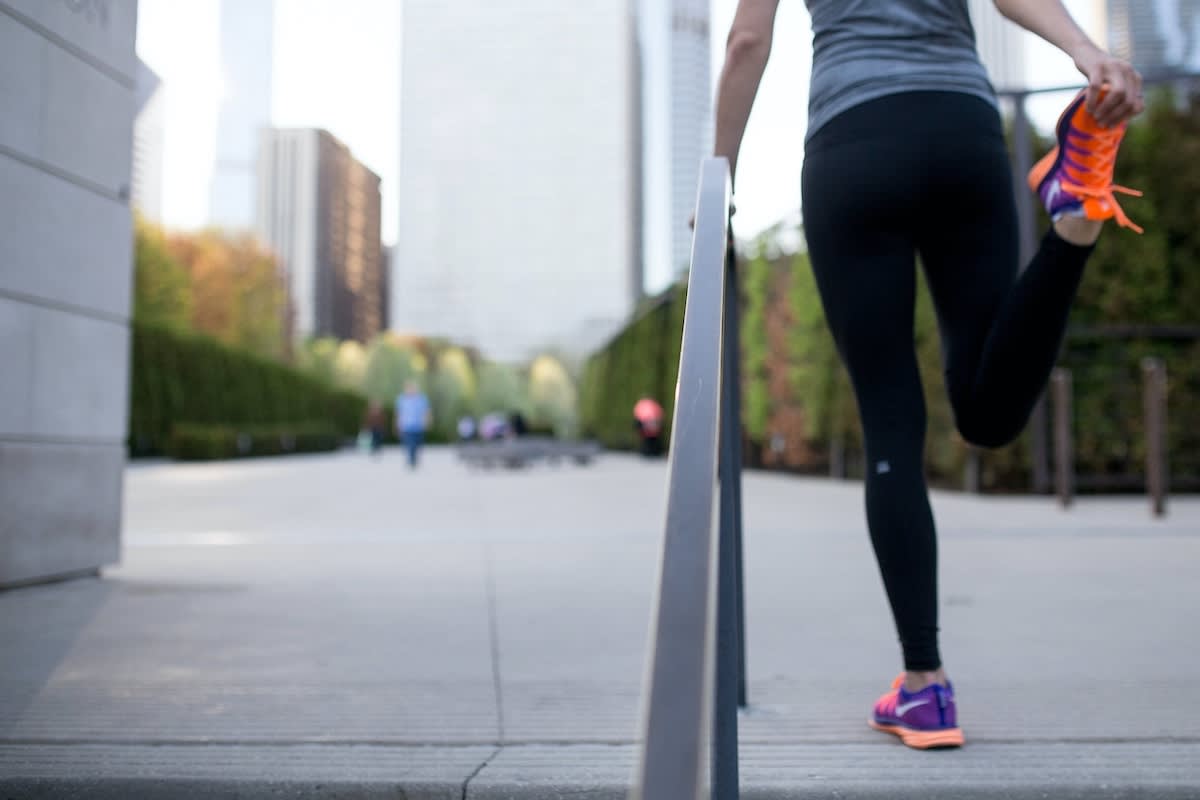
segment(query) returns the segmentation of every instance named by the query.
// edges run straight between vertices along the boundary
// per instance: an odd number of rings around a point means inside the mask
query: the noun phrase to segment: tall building
[[[1144,75],[1151,76],[1171,71],[1200,70],[1200,0],[1108,0],[1108,12],[1110,45],[1114,53],[1132,62]]]
[[[379,318],[381,322],[381,328],[386,328],[390,319],[391,297],[391,282],[392,266],[394,262],[395,246],[390,247],[382,247],[381,253],[382,263],[380,277],[380,286],[378,308]]]
[[[694,211],[701,161],[712,152],[713,121],[712,111],[710,5],[708,0],[671,0],[670,40],[671,132],[671,195],[672,279],[690,263],[692,234],[689,222]]]
[[[289,326],[294,340],[326,335],[365,342],[383,330],[385,278],[381,236],[380,178],[352,156],[348,148],[326,131],[313,129],[268,129],[262,132],[258,164],[257,233],[279,258],[289,293]]]
[[[255,180],[257,151],[260,130],[270,125],[272,89],[273,33],[274,18],[273,0],[222,0],[220,11],[220,33],[222,98],[219,110],[215,156],[210,197],[210,224],[231,229],[251,229],[255,222]]]
[[[977,50],[994,86],[999,90],[1026,88],[1030,77],[1027,73],[1029,34],[1005,18],[997,11],[993,0],[967,0],[976,36]]]
[[[135,87],[136,117],[134,121],[133,140],[131,194],[131,206],[146,219],[161,223],[165,148],[165,95],[160,77],[139,58],[137,65],[137,77]]]
[[[709,0],[641,0],[639,7],[639,38],[643,53],[643,107],[645,263],[645,288],[651,294],[657,293],[676,280],[689,264],[692,234],[689,223],[694,208],[700,163],[712,151],[711,21]]]
[[[401,131],[398,244],[392,270],[391,327],[401,331],[450,337],[500,360],[518,360],[547,345],[586,351],[617,330],[642,293],[641,260],[640,87],[635,19],[631,0],[455,0],[405,0],[402,9]]]

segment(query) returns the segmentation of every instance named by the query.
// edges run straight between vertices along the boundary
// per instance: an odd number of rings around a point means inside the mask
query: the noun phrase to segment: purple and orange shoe
[[[1053,221],[1072,216],[1098,221],[1114,218],[1119,225],[1140,233],[1144,230],[1132,222],[1117,203],[1114,192],[1139,197],[1142,192],[1113,184],[1113,173],[1118,150],[1127,128],[1127,122],[1107,129],[1097,122],[1087,107],[1085,90],[1076,97],[1062,114],[1056,128],[1057,146],[1034,166],[1028,176],[1029,186],[1040,198]]]
[[[893,682],[891,690],[876,702],[872,717],[867,723],[874,729],[898,736],[905,745],[915,749],[949,748],[962,746],[965,740],[962,730],[957,726],[955,698],[951,685],[933,684],[915,693],[909,693],[903,687],[903,673]]]

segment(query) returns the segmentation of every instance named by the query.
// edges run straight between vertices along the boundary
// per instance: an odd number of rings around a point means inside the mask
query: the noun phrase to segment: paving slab
[[[125,559],[102,577],[0,594],[0,797],[463,797],[623,797],[632,773],[664,503],[664,462],[607,454],[592,465],[472,472],[435,447],[415,473],[391,450],[378,462],[352,453],[219,464],[133,465],[126,472]],[[1153,520],[1142,498],[1087,498],[1065,513],[1047,499],[935,494],[941,560],[943,652],[956,683],[969,744],[961,753],[915,754],[865,727],[866,710],[899,668],[899,652],[863,522],[861,485],[749,472],[745,481],[750,710],[741,717],[743,796],[768,800],[790,797],[1200,797],[1200,581],[1200,499],[1174,497],[1166,520]]]
[[[740,768],[742,795],[747,800],[822,800],[829,798],[924,800],[1038,798],[1123,798],[1177,800],[1196,797],[1200,778],[1200,744],[1111,744],[1098,746],[1067,744],[985,744],[951,752],[915,753],[901,746],[875,745],[743,746]],[[521,800],[528,797],[600,800],[625,800],[636,764],[635,747],[575,746],[507,746],[469,782],[468,800]]]
[[[269,797],[433,800],[461,800],[467,782],[495,752],[495,748],[473,747],[467,748],[351,746],[182,746],[42,745],[0,747],[0,796],[7,798],[95,798],[99,800],[141,798],[184,799]]]

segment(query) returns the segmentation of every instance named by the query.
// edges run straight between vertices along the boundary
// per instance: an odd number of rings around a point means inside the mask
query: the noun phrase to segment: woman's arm
[[[1101,125],[1110,126],[1121,123],[1144,110],[1141,77],[1128,62],[1110,55],[1097,46],[1074,21],[1060,0],[995,0],[995,5],[1001,14],[1027,30],[1036,34],[1061,50],[1073,59],[1078,68],[1089,80],[1088,107]],[[1104,97],[1100,98],[1102,87],[1105,91]]]
[[[718,85],[714,155],[728,158],[732,171],[736,172],[737,158],[751,110],[770,52],[775,18],[779,0],[739,0],[727,42],[726,58]]]

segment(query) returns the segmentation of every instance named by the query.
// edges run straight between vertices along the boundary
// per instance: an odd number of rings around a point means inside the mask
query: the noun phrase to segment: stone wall
[[[91,571],[118,559],[127,399],[132,240],[129,195],[135,76],[136,0],[0,0],[0,539],[0,587]]]

